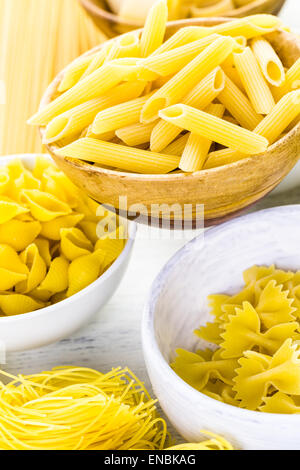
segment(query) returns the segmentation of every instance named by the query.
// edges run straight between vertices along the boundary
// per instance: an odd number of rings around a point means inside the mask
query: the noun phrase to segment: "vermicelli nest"
[[[135,450],[139,449],[150,450],[159,450],[171,445],[165,421],[159,417],[156,408],[156,401],[152,400],[144,386],[129,369],[117,368],[106,374],[91,369],[79,367],[60,367],[47,372],[26,376],[20,375],[16,377],[1,371],[2,378],[8,377],[13,380],[7,384],[0,382],[0,450]]]

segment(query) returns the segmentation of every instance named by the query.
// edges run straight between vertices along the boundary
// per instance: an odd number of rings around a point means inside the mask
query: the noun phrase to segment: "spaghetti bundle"
[[[5,372],[1,372],[2,376],[12,378],[8,386],[0,382],[0,450],[7,450],[160,450],[170,444],[165,421],[158,416],[154,400],[152,400],[144,386],[129,369],[116,368],[105,375],[95,370],[81,367],[59,367],[51,371],[33,375],[15,377]]]
[[[77,0],[0,0],[0,147],[0,155],[29,152],[41,152],[41,143],[37,132],[26,127],[26,120],[37,108],[44,92],[50,82],[62,68],[79,55],[103,41],[105,37],[94,25],[92,21],[81,8]]]

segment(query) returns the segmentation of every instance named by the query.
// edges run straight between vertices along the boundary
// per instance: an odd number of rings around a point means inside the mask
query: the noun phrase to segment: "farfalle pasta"
[[[0,315],[17,315],[34,311],[60,301],[75,294],[96,280],[114,261],[120,254],[125,246],[126,236],[125,226],[120,225],[117,217],[102,208],[76,188],[60,170],[46,158],[37,156],[34,169],[31,171],[25,167],[20,159],[16,159],[0,169]]]
[[[300,326],[299,317],[300,295],[300,272],[283,271],[273,266],[268,267],[262,266],[254,266],[243,273],[245,287],[235,295],[218,294],[209,296],[209,304],[214,320],[194,331],[197,336],[213,345],[205,349],[194,352],[178,349],[176,358],[171,365],[175,372],[191,386],[210,397],[231,405],[252,410],[271,413],[300,413]]]

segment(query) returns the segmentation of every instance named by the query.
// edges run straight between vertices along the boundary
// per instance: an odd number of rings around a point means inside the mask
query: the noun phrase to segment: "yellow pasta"
[[[242,152],[246,154],[251,154],[260,153],[267,149],[268,143],[267,139],[253,132],[247,130],[201,111],[186,105],[176,105],[167,108],[159,113],[161,118],[166,120],[178,126],[191,132],[231,148]]]
[[[261,37],[258,37],[251,40],[251,48],[255,56],[263,74],[268,83],[276,87],[278,87],[282,85],[285,79],[285,75],[284,68],[281,61],[273,48],[267,40]]]
[[[65,299],[72,290],[76,292],[88,285],[88,275],[86,283],[76,281],[76,277],[71,276],[72,288],[69,284],[69,263],[98,251],[96,245],[103,235],[98,234],[98,225],[107,218],[112,221],[110,229],[123,236],[119,239],[112,239],[109,243],[103,240],[101,250],[103,261],[100,271],[97,256],[87,259],[88,272],[92,270],[94,262],[98,274],[91,282],[95,281],[115,260],[121,253],[125,245],[127,235],[116,217],[108,217],[108,211],[99,211],[99,205],[91,200],[75,187],[59,169],[46,158],[38,157],[34,169],[29,171],[18,158],[4,167],[7,180],[0,198],[1,217],[0,222],[0,315],[19,315],[42,308]]]
[[[226,76],[224,89],[219,93],[218,98],[219,100],[236,120],[241,126],[247,129],[252,130],[258,125],[262,118],[253,108],[249,100],[239,88],[235,84],[230,78]]]
[[[92,53],[91,55],[85,56],[79,58],[74,62],[66,68],[63,78],[59,85],[58,90],[60,92],[66,91],[74,86],[79,80],[83,75],[88,68],[95,57]]]
[[[188,140],[181,158],[179,166],[180,169],[186,172],[193,172],[201,170],[204,164],[210,149],[212,141],[202,136],[196,135],[198,134],[191,133]],[[225,110],[224,106],[220,104],[212,104],[204,111],[210,114],[217,117],[222,118]]]
[[[277,100],[281,99],[283,96],[289,92],[297,89],[300,88],[300,58],[298,58],[298,59],[293,65],[286,73],[285,78],[285,80],[281,87],[272,89],[274,95],[276,99]]]
[[[152,122],[154,123],[144,124],[140,123],[134,124],[121,128],[116,131],[116,136],[122,140],[126,145],[131,146],[135,146],[150,142],[151,135],[154,128],[157,122]]]
[[[225,165],[227,165],[235,162],[247,157],[247,155],[232,149],[224,149],[208,153],[208,157],[205,163],[203,168],[206,169],[210,169]]]
[[[1,155],[32,153],[41,152],[42,148],[40,137],[37,132],[26,125],[27,118],[35,112],[48,85],[61,70],[84,52],[94,47],[106,39],[105,35],[95,26],[92,20],[82,8],[77,0],[1,0],[0,9],[1,27],[0,32],[1,56],[0,67],[0,83],[5,83],[5,90],[6,98],[5,103],[1,103],[0,150]],[[22,87],[18,87],[22,76]]]
[[[160,0],[154,4],[150,11],[146,21],[145,26],[142,33],[140,45],[141,55],[142,57],[146,57],[158,48],[163,42],[164,37],[166,29],[166,25],[168,17],[168,12],[167,5],[165,0]]]
[[[70,262],[79,257],[87,255],[93,250],[93,246],[91,242],[84,234],[80,229],[73,227],[75,228],[67,228],[61,229],[60,236],[61,234],[61,251],[62,255],[66,257]]]
[[[139,57],[141,53],[141,50],[138,33],[134,32],[129,32],[119,37],[114,41],[112,42],[111,47],[107,50],[105,59],[104,63],[115,59],[127,57]]]
[[[97,249],[94,253],[79,257],[71,262],[68,273],[68,281],[69,287],[67,293],[67,297],[71,296],[75,294],[89,285],[97,279],[102,273],[104,269],[104,262],[106,255],[105,251],[101,249]]]
[[[129,82],[120,85],[103,95],[99,98],[95,98],[76,107],[56,117],[47,125],[45,133],[44,143],[51,143],[62,139],[66,137],[70,137],[75,136],[81,132],[85,128],[89,126],[100,111],[105,109],[138,97],[143,91],[146,85],[142,82]]]
[[[266,114],[270,113],[275,105],[275,102],[271,92],[265,80],[253,53],[248,46],[244,51],[239,53],[235,52],[234,55],[234,62],[248,96],[256,112],[260,114]]]
[[[59,150],[58,153],[62,156],[87,160],[103,165],[114,166],[130,171],[136,171],[142,173],[167,173],[178,167],[179,160],[176,156],[157,154],[153,152],[146,151],[139,149],[134,149],[120,145],[89,138],[83,138]]]
[[[157,119],[159,111],[164,108],[180,101],[190,90],[194,86],[217,66],[225,60],[228,55],[232,52],[235,44],[233,39],[229,37],[227,38],[220,37],[210,45],[171,79],[148,100],[143,109],[141,116],[141,121],[146,123]]]
[[[119,128],[138,123],[140,118],[141,112],[145,104],[148,100],[151,95],[145,95],[145,96],[131,100],[121,104],[111,107],[99,112],[96,116],[93,122],[92,129],[93,134],[103,134],[110,131],[119,129]]]
[[[225,79],[224,74],[221,69],[217,67],[194,87],[183,99],[182,103],[196,108],[203,109],[207,107],[218,95],[223,90],[225,83]],[[155,126],[151,135],[150,145],[151,151],[161,151],[167,147],[180,133],[181,129],[174,125],[161,119],[156,126]]]

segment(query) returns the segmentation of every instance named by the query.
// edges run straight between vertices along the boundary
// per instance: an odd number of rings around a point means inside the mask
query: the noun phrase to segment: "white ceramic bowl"
[[[144,313],[142,329],[144,356],[154,391],[164,411],[179,433],[188,441],[196,442],[203,439],[201,429],[212,431],[228,438],[238,449],[249,450],[266,450],[300,449],[299,431],[300,427],[300,416],[262,413],[240,409],[215,400],[197,391],[184,382],[169,366],[170,359],[173,359],[175,349],[179,347],[193,350],[204,345],[193,334],[193,330],[211,319],[208,309],[207,295],[217,293],[234,293],[239,291],[243,286],[242,272],[253,265],[270,265],[274,263],[280,268],[296,270],[300,268],[300,205],[270,209],[244,216],[207,231],[205,235],[204,247],[201,236],[190,242],[171,259],[154,282]]]
[[[98,312],[110,298],[117,288],[126,271],[134,243],[136,232],[136,224],[130,222],[129,229],[129,239],[122,253],[107,271],[96,281],[83,290],[71,297],[57,304],[29,313],[22,315],[7,317],[0,317],[0,341],[1,351],[5,348],[6,352],[19,351],[41,347],[60,340],[72,334],[90,320],[92,316]],[[21,159],[27,168],[32,169],[35,161],[36,155],[14,155],[16,156],[0,157],[0,165],[3,166],[16,157]]]

